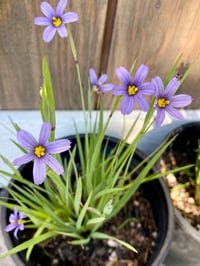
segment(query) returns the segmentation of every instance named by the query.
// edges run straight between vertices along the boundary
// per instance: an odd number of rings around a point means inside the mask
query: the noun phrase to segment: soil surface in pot
[[[200,206],[196,205],[195,200],[195,175],[194,166],[184,171],[174,174],[170,174],[166,176],[166,180],[168,185],[170,189],[170,194],[174,205],[188,221],[194,228],[200,232]],[[161,164],[161,168],[163,172],[170,169],[174,169],[178,167],[187,165],[192,163],[190,159],[194,157],[194,151],[190,154],[189,149],[187,152],[179,151],[171,151],[167,154],[164,157],[160,162]]]
[[[142,191],[138,190],[134,197],[118,215],[110,220],[100,231],[116,237],[129,243],[135,247],[138,251],[138,253],[131,252],[131,251],[113,241],[98,240],[94,240],[89,244],[82,247],[74,246],[68,243],[69,239],[67,237],[61,236],[56,237],[36,247],[32,253],[31,258],[32,259],[37,262],[30,265],[43,266],[62,266],[66,265],[71,266],[78,266],[82,265],[87,266],[140,266],[147,265],[148,260],[155,247],[157,236],[157,230],[152,211],[149,201],[144,197]],[[24,230],[23,232],[20,232],[20,238],[24,240],[31,237],[28,231]]]

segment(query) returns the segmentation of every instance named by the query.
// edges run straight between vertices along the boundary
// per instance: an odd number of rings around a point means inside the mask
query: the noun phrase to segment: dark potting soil
[[[65,236],[58,236],[43,243],[36,247],[31,256],[35,262],[31,265],[38,266],[97,266],[142,266],[147,264],[149,257],[153,251],[155,246],[157,235],[157,230],[153,216],[152,210],[149,201],[142,195],[142,191],[138,191],[133,198],[119,214],[106,223],[99,231],[103,232],[127,242],[135,247],[139,253],[135,253],[120,245],[114,241],[108,240],[93,240],[88,244],[82,247],[69,244],[69,239]],[[21,238],[27,238],[28,231],[24,230],[21,234]]]

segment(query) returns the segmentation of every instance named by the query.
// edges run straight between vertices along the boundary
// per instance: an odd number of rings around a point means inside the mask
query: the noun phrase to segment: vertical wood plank
[[[0,94],[0,109],[38,109],[40,103],[39,94],[39,89],[42,83],[41,66],[42,56],[46,56],[49,63],[55,92],[56,104],[57,109],[80,109],[81,107],[78,85],[68,39],[62,39],[56,36],[51,43],[47,44],[43,42],[42,35],[44,27],[35,26],[33,22],[35,16],[42,16],[40,9],[40,0],[31,1],[29,0],[0,0]],[[79,21],[70,25],[75,39],[79,56],[79,61],[82,72],[84,83],[87,87],[88,73],[89,67],[95,67],[98,72],[102,48],[102,43],[107,5],[107,0],[83,0],[79,1],[68,1],[67,11],[77,12],[79,15]],[[55,7],[58,1],[56,0],[48,1]]]
[[[71,24],[77,46],[83,78],[86,87],[89,67],[93,67],[100,72],[108,70],[111,82],[118,82],[114,74],[115,68],[121,65],[129,68],[137,56],[137,65],[144,63],[148,64],[150,68],[149,78],[159,74],[163,79],[179,53],[184,52],[179,71],[183,72],[185,67],[200,50],[199,44],[200,24],[200,0],[119,0],[115,1],[101,0],[90,0],[72,1],[68,0],[67,10],[79,13],[80,18],[78,23]],[[49,44],[43,43],[42,38],[43,27],[38,27],[33,24],[34,17],[41,15],[39,6],[41,1],[19,0],[0,0],[0,109],[37,109],[40,103],[39,94],[39,88],[42,82],[41,67],[41,60],[43,55],[47,56],[49,62],[52,75],[56,101],[58,109],[81,109],[77,80],[68,40],[57,37]],[[193,104],[188,108],[199,108],[198,91],[200,67],[199,62],[194,68],[190,76],[180,90],[191,94],[194,99]],[[110,98],[106,97],[106,108],[110,109]],[[51,0],[50,3],[55,7],[58,0]],[[113,13],[115,11],[115,19],[113,24]]]
[[[108,65],[108,73],[112,81],[118,82],[114,73],[116,67],[123,65],[129,69],[137,57],[137,67],[142,63],[146,64],[150,67],[149,78],[158,75],[164,78],[180,53],[183,52],[182,60],[178,71],[184,72],[184,69],[200,51],[200,44],[199,40],[200,32],[200,0],[146,0],[118,0],[110,53]],[[188,108],[200,108],[199,101],[200,61],[194,67],[190,75],[184,84],[180,89],[180,93],[190,93],[193,97],[193,103]],[[109,108],[110,104],[110,100],[107,96],[107,107]]]

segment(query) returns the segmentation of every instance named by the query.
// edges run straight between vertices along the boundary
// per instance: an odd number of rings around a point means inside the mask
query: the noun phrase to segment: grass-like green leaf
[[[81,177],[79,177],[76,183],[76,189],[74,201],[74,207],[76,215],[78,216],[81,204],[82,194],[82,182]]]
[[[88,220],[88,223],[87,221],[86,226],[92,225],[95,224],[101,224],[105,219],[105,217],[98,217]]]
[[[93,238],[102,239],[108,240],[112,240],[127,248],[132,251],[138,253],[138,252],[133,246],[126,242],[116,238],[107,234],[99,232],[94,232],[92,235]]]
[[[81,228],[82,223],[85,216],[91,200],[93,192],[92,194],[92,190],[89,195],[87,200],[83,206],[82,210],[80,212],[79,216],[77,220],[76,226],[78,230]]]
[[[13,254],[17,253],[26,249],[33,245],[39,244],[40,243],[46,240],[55,236],[56,236],[56,233],[54,232],[49,232],[42,234],[37,237],[31,239],[26,241],[19,245],[13,248],[5,253],[1,255],[0,254],[0,259]]]
[[[43,80],[43,84],[40,90],[41,102],[41,113],[43,121],[46,121],[50,122],[52,126],[52,130],[50,138],[52,142],[54,140],[55,136],[56,119],[55,114],[55,106],[53,89],[51,77],[49,68],[47,60],[45,57],[43,57],[42,66]]]

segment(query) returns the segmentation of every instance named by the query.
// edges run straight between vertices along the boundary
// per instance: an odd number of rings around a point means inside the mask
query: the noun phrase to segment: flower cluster
[[[171,79],[166,88],[164,88],[164,84],[160,77],[153,78],[151,82],[144,82],[148,72],[148,67],[145,65],[141,65],[137,71],[134,78],[131,77],[130,74],[126,68],[122,67],[117,68],[116,73],[117,76],[122,83],[123,84],[117,86],[109,84],[103,84],[107,78],[106,74],[103,75],[98,79],[93,69],[90,70],[90,80],[96,92],[106,92],[111,90],[114,95],[120,96],[124,96],[124,97],[121,103],[121,114],[127,115],[131,113],[134,109],[134,103],[136,102],[145,113],[149,110],[149,104],[143,95],[148,95],[155,96],[156,100],[154,107],[156,111],[157,110],[155,126],[160,128],[165,118],[165,112],[169,113],[173,117],[179,119],[184,119],[183,115],[175,108],[180,108],[184,107],[188,105],[193,101],[190,95],[184,94],[174,95],[180,85],[180,81],[175,77]]]
[[[145,79],[148,73],[148,67],[142,64],[137,71],[133,80],[127,69],[122,66],[116,69],[116,75],[123,84],[115,86],[111,84],[104,84],[108,77],[105,73],[98,79],[94,69],[90,69],[90,80],[96,93],[105,92],[112,90],[113,94],[119,96],[124,96],[121,105],[121,110],[122,114],[129,114],[133,111],[135,101],[144,112],[148,111],[149,105],[147,101],[144,97],[144,95],[152,95],[156,96],[156,101],[155,108],[157,111],[156,121],[155,126],[160,127],[164,120],[165,116],[165,112],[167,112],[172,116],[178,119],[183,119],[183,115],[174,108],[181,108],[189,105],[192,101],[191,96],[182,94],[174,96],[174,95],[180,84],[180,81],[175,77],[171,80],[165,90],[163,83],[160,77],[156,77],[152,79],[152,82],[144,82]],[[47,2],[41,2],[41,10],[45,17],[39,17],[35,18],[35,25],[47,26],[44,32],[43,37],[44,41],[47,42],[51,41],[57,30],[61,38],[62,37],[67,37],[67,31],[64,24],[74,22],[78,20],[78,16],[75,12],[70,12],[63,14],[65,8],[67,4],[67,0],[60,0],[55,11],[52,8]]]
[[[94,91],[102,102],[102,95],[108,92],[114,95],[109,118],[104,122],[102,105],[97,113],[95,121],[91,121],[91,116],[85,115],[93,111],[85,109],[84,97],[82,97],[82,103],[85,122],[85,140],[83,146],[75,124],[75,132],[77,143],[76,147],[72,149],[71,140],[67,139],[55,140],[55,106],[51,82],[47,82],[51,79],[46,58],[43,58],[43,69],[44,83],[40,90],[41,100],[41,112],[43,121],[38,140],[27,131],[17,127],[17,145],[21,147],[25,154],[19,158],[15,159],[13,163],[16,167],[33,161],[33,180],[29,180],[13,167],[8,164],[14,172],[13,179],[24,185],[23,191],[17,183],[13,190],[8,189],[15,201],[12,205],[13,212],[9,218],[9,225],[4,229],[8,232],[14,230],[14,235],[17,239],[17,232],[24,229],[23,218],[28,217],[27,225],[35,229],[34,242],[28,241],[19,246],[18,251],[27,249],[28,257],[33,246],[52,237],[62,234],[71,238],[71,243],[84,245],[94,238],[104,238],[114,240],[134,251],[136,250],[127,243],[108,235],[103,234],[99,231],[104,223],[119,212],[143,182],[148,180],[148,173],[163,152],[167,148],[167,144],[151,156],[147,166],[145,161],[140,164],[145,168],[131,181],[129,177],[135,174],[135,170],[130,168],[131,162],[138,143],[154,122],[156,127],[160,127],[164,121],[166,113],[177,119],[183,119],[182,115],[177,109],[189,105],[192,101],[191,95],[183,94],[175,95],[182,81],[173,72],[164,83],[158,75],[147,82],[146,80],[149,69],[147,65],[141,64],[133,77],[125,67],[121,66],[116,69],[116,75],[120,83],[116,85],[110,83],[106,83],[108,78],[107,74],[103,74],[99,77],[93,68],[89,69],[89,75],[90,85],[88,89],[91,102]],[[59,0],[55,11],[48,2],[42,2],[40,7],[44,17],[35,17],[34,24],[41,26],[46,26],[43,35],[44,42],[50,42],[57,32],[62,39],[68,37],[76,64],[77,77],[81,85],[79,66],[76,59],[76,50],[69,24],[78,20],[78,14],[71,12],[64,13],[68,0]],[[126,141],[128,137],[135,128],[135,121],[124,140],[119,141],[115,149],[106,156],[106,146],[103,150],[103,141],[113,114],[121,100],[120,106],[122,115],[129,115],[135,108],[136,103],[146,115],[141,131],[132,143],[126,147]],[[69,155],[65,161],[58,155],[65,152]],[[11,208],[10,204],[0,201],[1,205]],[[77,165],[76,156],[77,152],[81,158]],[[18,213],[16,201],[22,211]],[[80,95],[83,96],[83,89],[80,85]],[[11,250],[5,255],[9,255],[15,252]],[[172,67],[175,69],[179,61]],[[163,175],[157,173],[156,178]],[[145,96],[150,96],[149,102]],[[184,77],[188,76],[188,71]],[[131,183],[127,187],[127,182]]]

